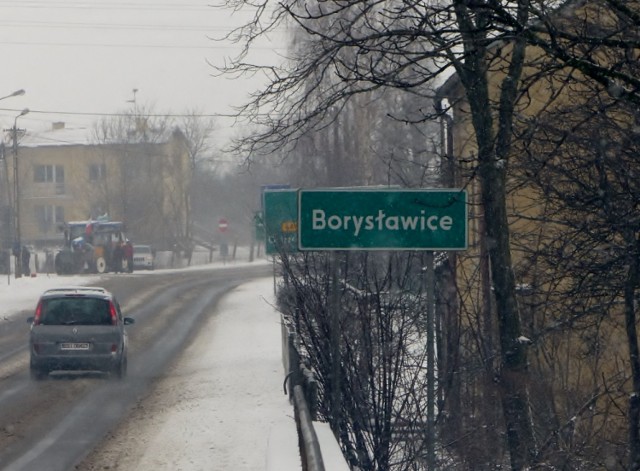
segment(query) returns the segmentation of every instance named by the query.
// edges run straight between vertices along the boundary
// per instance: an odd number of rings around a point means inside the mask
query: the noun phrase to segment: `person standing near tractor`
[[[120,273],[123,269],[123,246],[122,242],[118,241],[114,247],[112,256],[113,264],[114,269],[115,273]]]
[[[127,240],[123,247],[124,257],[127,263],[126,267],[128,272],[131,273],[133,272],[133,246],[130,240],[127,239]]]
[[[30,264],[30,258],[31,254],[29,248],[25,246],[22,246],[21,256],[22,270],[22,274],[25,276],[29,276],[31,275]]]

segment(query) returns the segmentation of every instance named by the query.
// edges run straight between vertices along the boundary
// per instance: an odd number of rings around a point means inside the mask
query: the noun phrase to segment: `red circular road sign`
[[[222,218],[220,218],[218,224],[218,228],[220,232],[225,232],[228,228],[228,222],[226,219]]]

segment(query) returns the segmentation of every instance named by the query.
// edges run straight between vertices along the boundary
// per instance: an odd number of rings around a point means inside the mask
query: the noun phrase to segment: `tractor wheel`
[[[95,262],[95,271],[100,274],[102,274],[106,272],[107,266],[104,257],[98,257]]]

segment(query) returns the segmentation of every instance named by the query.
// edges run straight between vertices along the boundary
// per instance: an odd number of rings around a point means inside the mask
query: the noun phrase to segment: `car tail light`
[[[111,349],[111,353],[113,354],[117,353],[118,348],[117,344],[112,344]]]
[[[112,302],[109,303],[109,307],[112,323],[113,325],[117,325],[117,312],[115,306]]]
[[[35,311],[35,315],[34,317],[33,324],[36,325],[40,324],[42,312],[43,308],[42,301],[39,301]]]

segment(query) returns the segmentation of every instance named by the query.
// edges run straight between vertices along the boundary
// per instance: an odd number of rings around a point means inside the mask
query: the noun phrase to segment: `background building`
[[[191,168],[183,134],[177,130],[149,141],[147,134],[140,135],[135,131],[129,134],[126,139],[95,139],[87,129],[66,129],[64,123],[55,123],[49,132],[37,134],[17,133],[18,145],[5,146],[2,170],[2,241],[5,246],[19,240],[24,244],[40,247],[57,246],[62,240],[60,223],[102,217],[125,222],[129,236],[136,241],[148,243],[160,248],[183,244],[189,230]]]

